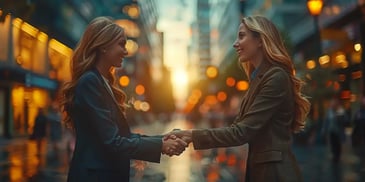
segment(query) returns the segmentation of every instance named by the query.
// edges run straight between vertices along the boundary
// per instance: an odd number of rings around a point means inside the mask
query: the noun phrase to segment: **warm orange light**
[[[188,104],[190,104],[195,105],[199,100],[202,94],[200,90],[196,89],[195,88],[192,92],[192,93],[188,100]]]
[[[130,17],[134,18],[138,18],[140,13],[139,9],[137,5],[132,5],[128,8],[127,12]]]
[[[217,155],[216,160],[219,164],[220,163],[226,162],[227,158],[227,157],[225,153],[221,153]]]
[[[145,93],[145,89],[143,85],[137,85],[135,89],[135,92],[139,95],[143,95]]]
[[[188,101],[188,105],[189,104],[195,105],[199,100],[199,98],[193,97],[189,97]]]
[[[211,105],[215,105],[217,103],[217,99],[215,95],[208,95],[207,97],[206,95],[205,102],[206,104]]]
[[[38,40],[44,43],[48,40],[48,35],[43,32],[39,32],[38,37],[37,35]]]
[[[325,56],[321,56],[319,59],[320,66],[321,65],[325,65],[329,63],[330,63],[330,57],[327,55],[323,55]]]
[[[247,81],[238,81],[236,85],[236,89],[240,91],[243,91],[247,90],[249,86]]]
[[[129,57],[135,55],[135,54],[137,51],[139,46],[138,46],[137,42],[136,42],[132,40],[128,39],[126,43],[126,46],[125,46],[127,50],[128,54],[127,56]]]
[[[206,70],[206,74],[208,78],[213,78],[217,77],[218,73],[218,69],[217,68],[213,66],[209,66]]]
[[[124,87],[128,86],[130,82],[130,78],[129,80],[128,76],[121,76],[119,80],[119,84]]]
[[[233,87],[235,85],[236,81],[233,77],[228,77],[226,80],[226,85],[230,87]]]
[[[139,37],[140,33],[141,33],[139,27],[135,22],[125,19],[119,19],[115,21],[115,23],[122,27],[123,29],[124,27],[125,32],[128,37],[135,37],[133,38]]]
[[[140,100],[136,100],[133,104],[134,108],[137,110],[141,110],[141,106],[142,102]]]
[[[340,74],[338,75],[338,79],[340,82],[344,82],[346,79],[346,75],[344,74]]]
[[[149,111],[150,109],[150,104],[146,102],[141,102],[140,107],[141,110],[145,112]]]
[[[345,90],[341,91],[341,99],[350,99],[351,94],[350,90]]]
[[[334,82],[333,87],[335,91],[338,91],[340,88],[340,84],[338,82]]]
[[[232,154],[230,154],[227,159],[227,165],[230,166],[235,166],[237,164],[237,160],[236,155]]]
[[[22,161],[21,156],[18,156],[14,155],[8,158],[11,158],[9,159],[12,165],[11,166],[9,170],[9,175],[10,181],[20,181],[22,179],[22,175],[24,172],[22,166]]]
[[[330,80],[329,79],[326,83],[326,87],[330,87],[331,86],[333,82]]]
[[[358,79],[362,77],[362,71],[355,71],[351,73],[352,79]]]
[[[15,18],[13,21],[13,26],[19,28],[21,28],[21,26],[23,22],[24,21],[19,18]]]
[[[47,104],[47,92],[45,90],[37,89],[33,89],[32,94],[32,101],[34,105],[41,108],[45,108]]]
[[[309,11],[312,16],[317,16],[321,13],[323,5],[323,0],[308,0],[307,2],[307,6]]]
[[[314,69],[316,66],[316,62],[313,60],[308,60],[306,64],[306,67],[309,69]]]
[[[197,89],[195,89],[192,91],[192,95],[195,97],[196,97],[200,98],[202,94],[201,90]]]
[[[217,97],[218,101],[221,101],[222,102],[226,100],[227,98],[227,94],[225,92],[221,91],[219,93],[218,91]]]
[[[21,27],[22,30],[30,35],[34,37],[36,37],[37,33],[38,33],[38,29],[29,24],[24,22]]]
[[[357,53],[358,52],[361,50],[361,45],[362,44],[358,43],[354,45],[354,49]]]
[[[52,50],[53,49],[58,52],[68,57],[70,57],[72,53],[73,52],[71,48],[70,48],[58,41],[54,39],[51,39],[49,42],[49,46]]]

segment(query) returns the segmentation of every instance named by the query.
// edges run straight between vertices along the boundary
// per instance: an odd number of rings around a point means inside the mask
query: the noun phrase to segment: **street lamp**
[[[317,49],[316,54],[316,58],[319,58],[322,54],[321,37],[319,28],[318,17],[321,13],[323,5],[323,0],[307,0],[307,7],[310,13],[314,20],[314,32],[316,45]],[[318,121],[322,121],[323,119],[324,108],[323,103],[323,96],[318,96],[318,100],[317,98],[316,101],[313,102],[317,102],[316,104],[318,107],[318,113],[317,117]],[[316,70],[319,71],[321,70]]]
[[[321,38],[319,28],[318,17],[321,13],[323,5],[323,0],[308,0],[307,3],[307,7],[311,15],[313,16],[314,20],[314,24],[315,32],[314,32],[318,47],[318,55],[315,55],[319,57],[322,53]]]

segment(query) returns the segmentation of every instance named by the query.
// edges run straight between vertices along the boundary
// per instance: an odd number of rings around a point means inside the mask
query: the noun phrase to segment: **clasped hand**
[[[192,140],[192,134],[191,130],[184,130],[174,129],[174,130],[166,134],[163,138],[163,144],[162,153],[170,156],[177,155],[177,156],[181,154]]]

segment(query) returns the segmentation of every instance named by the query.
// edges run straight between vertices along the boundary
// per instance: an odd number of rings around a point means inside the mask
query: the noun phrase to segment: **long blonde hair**
[[[114,23],[112,19],[108,17],[98,17],[91,21],[86,28],[82,37],[74,51],[73,54],[70,66],[71,74],[71,81],[67,82],[63,85],[61,99],[62,112],[63,111],[65,115],[64,121],[67,127],[73,128],[74,124],[72,119],[70,116],[70,112],[72,108],[72,103],[74,99],[74,90],[80,78],[85,72],[95,68],[96,62],[102,50],[108,47],[114,43],[120,38],[125,36],[124,29]],[[122,112],[125,113],[125,105],[126,95],[123,91],[119,89],[115,81],[114,75],[110,72],[107,78],[111,84],[112,90],[117,101],[119,101],[119,107]]]
[[[301,92],[304,82],[295,76],[294,66],[282,39],[278,30],[274,24],[266,18],[261,16],[254,16],[250,17],[244,17],[241,22],[256,36],[261,39],[263,46],[263,51],[266,58],[271,64],[280,66],[282,68],[287,72],[290,77],[293,87],[294,96],[295,104],[295,119],[292,124],[291,128],[293,132],[298,132],[305,128],[305,121],[308,113],[310,109],[310,103],[306,97]],[[243,67],[247,75],[251,75],[254,69],[253,65],[248,62],[243,63]]]

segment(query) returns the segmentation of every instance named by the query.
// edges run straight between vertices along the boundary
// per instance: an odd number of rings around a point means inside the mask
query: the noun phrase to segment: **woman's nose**
[[[238,47],[237,39],[235,42],[234,40],[233,47],[236,48]]]

